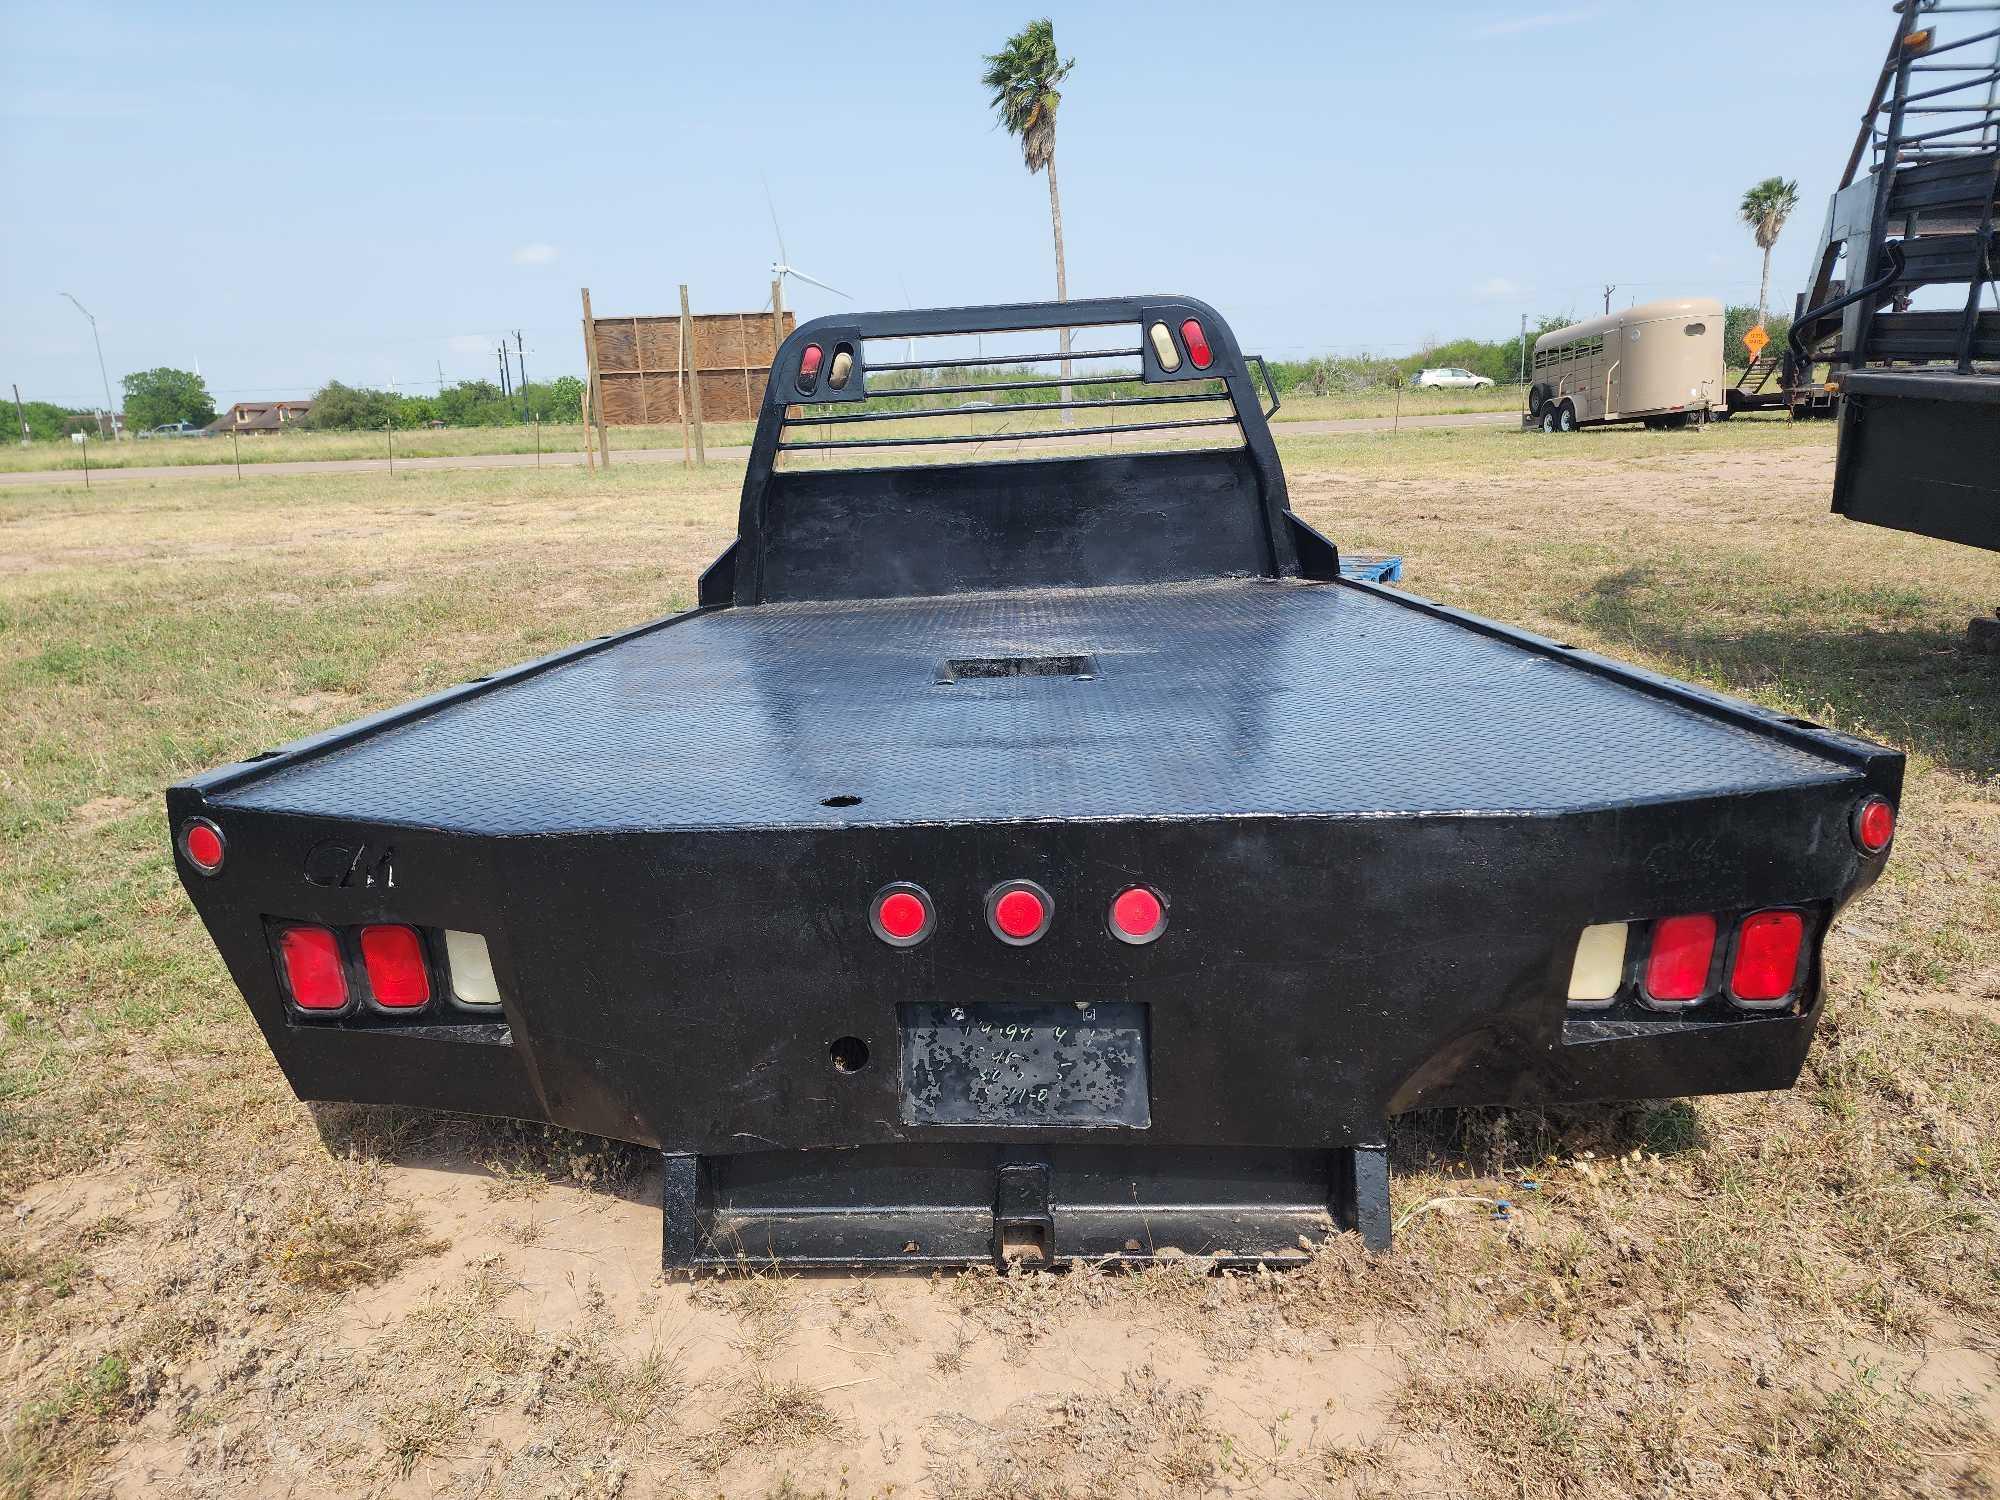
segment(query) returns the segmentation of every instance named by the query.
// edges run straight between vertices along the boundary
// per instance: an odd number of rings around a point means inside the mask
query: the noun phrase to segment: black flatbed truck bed
[[[1067,305],[1072,323],[1137,323],[1147,385],[1180,392],[1146,331],[1199,319],[1237,448],[862,469],[785,468],[846,409],[792,387],[808,347],[847,352],[866,402],[865,338],[1046,326],[1056,307],[962,309],[802,327],[780,352],[747,477],[739,540],[703,580],[701,606],[210,774],[169,792],[183,878],[301,1096],[426,1105],[549,1120],[663,1150],[668,1263],[943,1264],[1010,1254],[1142,1258],[1162,1250],[1275,1260],[1335,1222],[1387,1243],[1385,1121],[1413,1107],[1633,1097],[1788,1086],[1817,1024],[1819,942],[1833,916],[1881,867],[1856,835],[1858,809],[1899,793],[1900,755],[1383,587],[1338,579],[1337,554],[1293,517],[1249,371],[1220,317],[1186,298]],[[1794,986],[1774,1003],[1732,1004],[1730,967],[1750,913],[1796,913],[1803,933]],[[1645,994],[1648,934],[1686,912],[1715,918],[1703,995],[1668,1007]],[[415,931],[436,997],[411,1011],[374,1005],[358,933],[374,924]],[[330,931],[354,998],[330,1013],[296,1005],[280,940],[295,926]],[[1615,995],[1571,1003],[1581,933],[1611,923],[1630,932]],[[451,933],[483,936],[499,1004],[459,1006]],[[1120,937],[1110,904],[1135,886],[1157,896],[1165,929],[1152,941]],[[997,926],[994,894],[1019,883],[1042,903],[1044,930],[1018,942]],[[919,891],[929,925],[907,945],[880,925],[884,891]],[[205,875],[186,837],[211,827],[228,856]]]

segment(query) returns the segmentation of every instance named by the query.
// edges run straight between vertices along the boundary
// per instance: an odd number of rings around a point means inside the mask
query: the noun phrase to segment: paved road
[[[232,472],[229,463],[91,469],[90,484],[146,480],[177,480],[224,476]],[[398,471],[530,468],[538,466],[535,454],[496,454],[408,458],[395,460]],[[330,475],[387,471],[386,459],[281,461],[246,465],[246,471],[260,475]],[[1391,430],[1396,420],[1387,417],[1273,423],[1277,437]],[[1502,412],[1407,416],[1400,419],[1400,427],[1444,428],[1518,425],[1518,414]],[[81,470],[0,472],[0,487],[65,485],[81,487],[85,481]],[[614,465],[681,462],[682,451],[677,447],[612,451]],[[540,455],[542,467],[577,466],[583,461],[579,452],[550,452]],[[746,459],[750,450],[744,446],[708,447],[710,459]]]

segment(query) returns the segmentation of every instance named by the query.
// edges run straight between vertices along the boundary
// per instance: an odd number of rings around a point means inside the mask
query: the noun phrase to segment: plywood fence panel
[[[680,356],[679,317],[598,315],[593,319],[606,424],[617,426],[671,423],[680,421],[678,374]],[[764,389],[775,348],[769,311],[697,315],[692,320],[692,366],[700,378],[704,420],[709,422],[753,419]],[[797,326],[793,314],[785,314],[784,331],[787,335]]]

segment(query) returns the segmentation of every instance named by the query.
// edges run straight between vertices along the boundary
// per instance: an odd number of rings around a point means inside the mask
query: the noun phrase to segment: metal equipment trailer
[[[1334,1224],[1388,1246],[1387,1121],[1405,1110],[1786,1088],[1820,1020],[1822,940],[1841,907],[1877,877],[1893,833],[1901,754],[1377,584],[1342,579],[1336,546],[1295,516],[1250,363],[1211,307],[1165,296],[823,318],[783,342],[761,408],[734,541],[701,578],[697,606],[196,777],[166,794],[177,869],[282,1069],[301,1098],[414,1105],[546,1121],[660,1150],[667,1266],[875,1266],[1201,1254],[1227,1262],[1283,1261]],[[905,340],[1061,328],[1125,331],[1063,355],[904,358]],[[977,421],[1054,411],[1000,456]],[[912,418],[911,379],[931,397],[1005,396]]]
[[[2000,2],[1898,0],[1892,38],[1819,241],[1813,283],[1804,294],[1783,355],[1782,400],[1802,415],[1828,392],[1838,394],[1839,431],[1832,509],[1852,519],[1987,548],[2000,548],[2000,151]],[[1973,621],[1974,641],[2000,650],[2000,620]]]

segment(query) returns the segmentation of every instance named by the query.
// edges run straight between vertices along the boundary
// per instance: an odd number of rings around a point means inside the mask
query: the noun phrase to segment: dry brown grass
[[[1573,1500],[1621,1500],[1634,1494],[1781,1495],[1843,1500],[1987,1493],[1979,1471],[1993,1433],[1978,1420],[1929,1400],[1881,1388],[1865,1371],[1838,1372],[1775,1390],[1769,1378],[1696,1398],[1668,1373],[1619,1351],[1566,1353],[1555,1366],[1503,1372],[1448,1364],[1414,1374],[1397,1399],[1397,1418],[1409,1429],[1443,1434],[1465,1493],[1481,1497],[1547,1496]]]
[[[1225,1437],[1210,1422],[1205,1394],[1164,1379],[1148,1365],[1126,1372],[1114,1390],[1072,1391],[1046,1400],[1021,1402],[1009,1407],[996,1422],[982,1423],[957,1413],[944,1416],[926,1443],[925,1483],[942,1500],[1120,1500],[1124,1497],[1200,1493],[1224,1478],[1229,1456]]]

